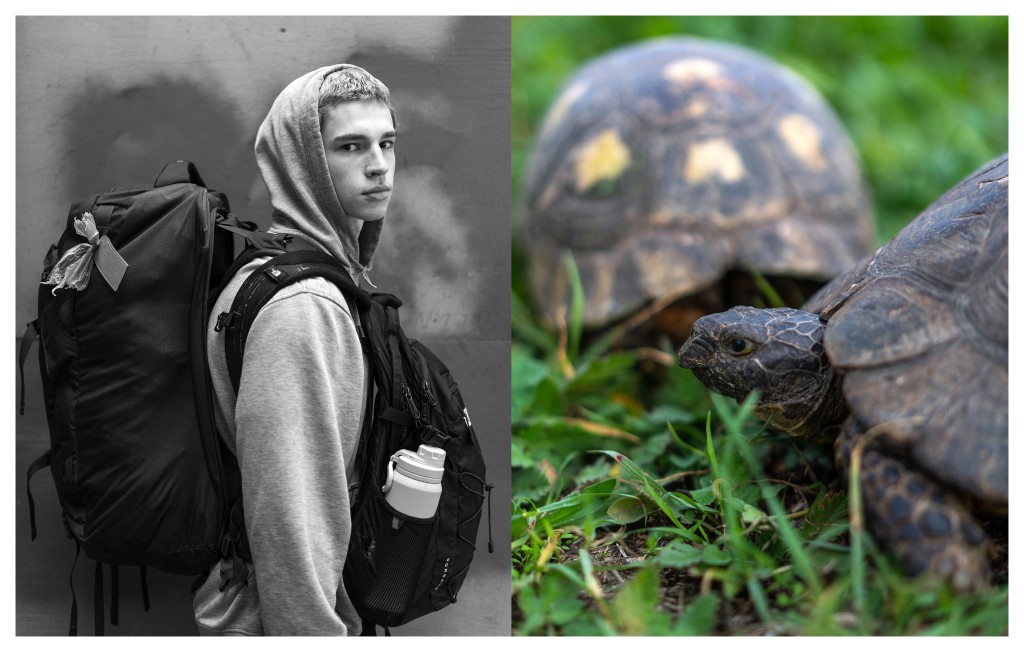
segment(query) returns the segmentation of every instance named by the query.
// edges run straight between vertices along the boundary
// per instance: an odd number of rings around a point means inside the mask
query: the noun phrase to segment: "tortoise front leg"
[[[967,506],[936,482],[907,463],[895,453],[886,449],[881,438],[863,434],[863,428],[851,417],[845,424],[835,444],[837,466],[847,478],[852,456],[860,454],[860,485],[866,525],[872,536],[885,551],[894,556],[906,573],[911,576],[926,574],[949,583],[957,591],[973,590],[988,585],[990,573],[989,559],[994,548]]]

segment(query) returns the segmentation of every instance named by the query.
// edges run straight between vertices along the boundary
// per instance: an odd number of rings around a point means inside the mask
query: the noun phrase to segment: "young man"
[[[208,332],[209,361],[216,400],[215,411],[221,438],[238,459],[242,484],[245,524],[253,558],[246,583],[236,578],[221,592],[220,561],[193,598],[195,615],[201,634],[282,635],[359,635],[361,622],[347,595],[342,578],[350,532],[349,488],[370,378],[347,302],[336,286],[318,277],[288,286],[260,311],[249,333],[237,397],[232,389],[225,362],[223,336],[213,330],[215,316],[228,309],[243,280],[263,261],[258,260],[242,269],[217,300]],[[275,101],[257,136],[256,156],[274,208],[271,231],[291,234],[295,240],[331,253],[345,264],[354,280],[369,269],[393,187],[396,127],[388,88],[365,71],[349,64],[320,68],[292,82]]]

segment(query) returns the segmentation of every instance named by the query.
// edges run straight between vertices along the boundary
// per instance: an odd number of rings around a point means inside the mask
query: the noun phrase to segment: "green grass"
[[[519,635],[805,634],[810,635],[1000,634],[1008,632],[1008,588],[1005,581],[984,592],[959,596],[902,576],[862,530],[849,524],[859,501],[834,469],[830,442],[812,443],[768,432],[744,405],[709,395],[690,372],[675,367],[672,347],[618,351],[613,337],[588,342],[579,328],[582,296],[579,292],[563,333],[542,330],[531,308],[524,278],[526,255],[514,238],[512,307],[513,629]],[[840,116],[860,153],[874,194],[880,242],[889,238],[933,200],[976,167],[1008,148],[1007,19],[998,17],[732,18],[728,17],[534,18],[513,18],[513,187],[517,198],[533,132],[562,83],[582,61],[626,41],[672,33],[689,33],[747,44],[793,67],[819,88]],[[762,288],[766,305],[778,302]]]
[[[768,433],[750,414],[751,400],[742,405],[699,391],[688,371],[670,375],[650,408],[632,398],[645,380],[636,353],[568,354],[567,338],[554,338],[546,361],[527,345],[513,346],[513,497],[512,522],[513,628],[519,635],[602,635],[811,634],[815,635],[1006,634],[1008,626],[1008,586],[1002,585],[983,593],[960,596],[902,577],[862,531],[851,531],[849,512],[854,502],[831,465],[831,448]]]

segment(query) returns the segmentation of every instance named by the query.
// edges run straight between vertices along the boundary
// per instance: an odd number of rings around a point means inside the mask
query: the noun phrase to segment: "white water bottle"
[[[388,504],[397,511],[410,517],[423,519],[433,517],[437,510],[441,492],[441,484],[444,468],[445,450],[421,444],[416,452],[403,449],[393,454],[387,468],[387,479],[381,490]],[[397,517],[391,522],[395,530],[401,523]]]

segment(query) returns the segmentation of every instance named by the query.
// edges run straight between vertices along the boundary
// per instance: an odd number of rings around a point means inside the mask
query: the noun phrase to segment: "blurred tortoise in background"
[[[761,394],[754,414],[795,435],[838,434],[835,446],[837,467],[847,470],[855,450],[862,454],[860,480],[867,526],[877,541],[896,556],[908,575],[927,573],[943,578],[961,591],[987,583],[991,548],[980,526],[980,518],[1006,519],[1008,511],[1008,156],[988,163],[935,202],[885,246],[814,295],[801,310],[739,307],[698,320],[678,359],[712,391],[743,400],[754,389]]]
[[[755,303],[756,287],[744,270],[757,272],[779,288],[787,278],[806,280],[783,300],[795,306],[874,248],[874,229],[870,199],[857,155],[834,113],[808,83],[777,63],[741,47],[694,38],[668,38],[624,47],[590,61],[571,78],[548,112],[535,144],[525,183],[526,218],[524,231],[532,295],[549,327],[567,320],[570,291],[562,255],[570,251],[580,274],[585,297],[584,328],[599,330],[647,308],[658,317],[641,328],[671,335],[675,347],[685,339],[695,318],[742,303]]]

